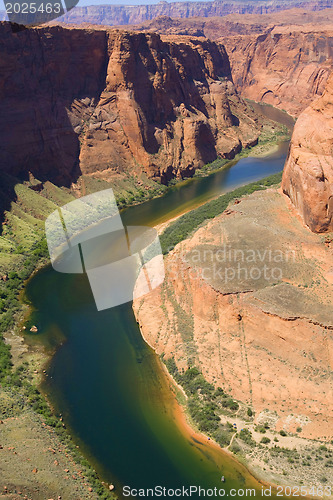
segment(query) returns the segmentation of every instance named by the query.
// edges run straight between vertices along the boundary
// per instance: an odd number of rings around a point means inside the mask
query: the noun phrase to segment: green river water
[[[39,271],[27,285],[26,296],[33,309],[31,321],[38,326],[39,334],[29,338],[34,343],[43,343],[54,353],[42,388],[58,412],[62,413],[65,422],[77,443],[90,460],[102,478],[116,485],[116,493],[122,498],[122,489],[125,484],[133,488],[151,488],[158,485],[170,488],[197,486],[204,488],[223,488],[226,496],[231,496],[233,489],[257,488],[257,496],[261,496],[261,484],[241,465],[211,443],[189,431],[179,420],[179,409],[170,382],[162,368],[160,360],[143,340],[132,311],[131,303],[100,312],[96,308],[87,279],[84,275],[59,274],[49,266]],[[124,225],[155,225],[234,187],[259,179],[282,170],[289,144],[281,143],[277,152],[265,158],[244,158],[227,168],[204,178],[194,179],[171,188],[165,196],[125,210],[122,214]],[[237,493],[232,498],[241,498],[243,494]],[[226,482],[220,482],[223,474]],[[198,493],[191,498],[200,498]]]

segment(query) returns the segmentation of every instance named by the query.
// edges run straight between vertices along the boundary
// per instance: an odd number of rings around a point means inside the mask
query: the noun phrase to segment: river
[[[98,313],[85,275],[59,274],[49,266],[37,273],[27,286],[26,296],[33,309],[31,321],[38,326],[39,334],[29,338],[35,343],[41,343],[54,353],[43,384],[43,389],[70,430],[76,442],[87,456],[103,479],[114,484],[119,497],[125,484],[134,488],[151,488],[158,485],[171,488],[195,485],[205,488],[225,488],[227,493],[232,488],[254,488],[261,491],[261,485],[244,467],[205,439],[191,432],[182,422],[181,413],[169,380],[162,368],[160,360],[143,340],[130,303]],[[165,196],[125,210],[121,214],[125,225],[156,225],[214,197],[223,192],[282,170],[286,155],[288,143],[281,143],[277,151],[266,158],[244,158],[224,169],[204,178],[192,179],[171,188]],[[221,475],[226,477],[226,483],[221,483]]]

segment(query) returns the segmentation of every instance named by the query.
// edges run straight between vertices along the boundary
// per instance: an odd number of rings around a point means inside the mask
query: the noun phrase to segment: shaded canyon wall
[[[69,184],[81,174],[101,172],[106,179],[118,171],[138,169],[163,182],[175,176],[191,175],[195,169],[219,156],[231,157],[242,148],[256,143],[261,128],[253,112],[238,95],[232,82],[228,57],[223,46],[205,39],[161,37],[157,35],[114,30],[66,29],[57,26],[38,29],[12,29],[8,22],[0,25],[0,43],[2,79],[0,89],[0,127],[1,133],[0,168],[17,176],[29,171],[42,180]]]

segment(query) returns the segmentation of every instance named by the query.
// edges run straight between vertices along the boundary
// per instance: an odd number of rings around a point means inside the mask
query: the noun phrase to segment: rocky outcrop
[[[109,35],[109,61],[107,71],[106,85],[96,109],[92,115],[81,150],[81,168],[88,172],[103,168],[115,168],[133,163],[133,158],[151,176],[160,178],[164,182],[175,176],[191,175],[196,168],[221,156],[231,156],[242,147],[254,143],[257,137],[257,128],[249,109],[236,93],[232,84],[228,60],[224,48],[208,40],[183,38],[161,38],[154,34],[131,34],[126,31]]]
[[[242,148],[256,143],[260,127],[254,113],[238,95],[232,82],[228,58],[222,45],[204,39],[184,37],[161,37],[157,35],[114,30],[68,29],[57,27],[12,31],[10,24],[3,23],[0,28],[1,62],[3,77],[0,89],[1,104],[0,123],[0,168],[17,175],[30,171],[39,179],[70,184],[80,173],[91,174],[98,172],[106,179],[116,172],[143,170],[150,176],[165,182],[172,178],[192,175],[197,168],[219,156],[230,158]]]
[[[293,133],[288,156],[284,170],[282,186],[284,193],[287,194],[302,216],[305,222],[313,232],[333,231],[333,73],[328,82],[323,96],[310,105],[300,116],[297,122]]]
[[[332,380],[333,356],[333,328],[332,305],[333,262],[332,246],[324,243],[320,236],[311,232],[294,216],[283,195],[273,188],[241,198],[218,217],[205,223],[188,239],[178,244],[165,260],[166,277],[164,283],[146,296],[134,302],[134,310],[145,340],[161,355],[174,358],[180,370],[190,364],[198,367],[209,382],[221,387],[235,398],[252,406],[257,417],[266,410],[275,415],[274,428],[296,432],[295,420],[304,419],[302,437],[331,440],[333,420]]]
[[[136,30],[145,31],[149,30],[162,34],[182,34],[202,36],[222,42],[226,48],[230,61],[233,80],[238,92],[250,99],[271,104],[287,111],[296,117],[318,96],[322,94],[333,64],[333,9],[326,9],[322,11],[312,12],[299,9],[291,9],[274,14],[252,15],[230,15],[225,17],[176,19],[164,16],[135,26]]]
[[[204,17],[172,18],[169,16],[161,16],[134,26],[131,28],[140,31],[152,31],[159,34],[166,35],[177,35],[204,36],[212,40],[216,40],[222,37],[226,37],[239,35],[264,34],[270,32],[275,28],[280,27],[285,27],[291,32],[298,29],[309,31],[309,25],[311,32],[328,31],[333,29],[333,8],[316,11],[306,10],[299,8],[294,8],[271,14],[232,14],[221,17]]]
[[[159,16],[169,16],[175,18],[204,17],[224,16],[237,13],[242,14],[260,14],[277,12],[288,9],[292,7],[304,8],[315,11],[324,9],[332,6],[332,0],[302,0],[264,1],[248,0],[243,2],[235,1],[230,1],[226,2],[217,0],[212,2],[170,2],[163,1],[150,5],[97,5],[76,7],[59,19],[68,23],[74,23],[78,24],[84,22],[113,26],[116,25],[137,24],[147,20],[151,20]]]
[[[307,25],[303,27],[282,27],[271,29],[265,34],[257,35],[224,37],[220,39],[225,46],[229,56],[231,65],[233,80],[237,89],[243,96],[258,102],[264,102],[283,109],[297,117],[315,97],[322,94],[333,64],[333,24],[327,31]]]

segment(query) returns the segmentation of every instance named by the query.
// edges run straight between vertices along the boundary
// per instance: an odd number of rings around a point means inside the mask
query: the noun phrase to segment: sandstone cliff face
[[[333,8],[315,12],[295,8],[274,14],[250,15],[235,14],[223,17],[205,18],[172,19],[166,16],[157,18],[152,21],[136,26],[135,29],[140,31],[149,30],[162,34],[184,34],[202,36],[215,40],[220,40],[226,48],[230,61],[233,80],[237,89],[243,96],[259,102],[265,102],[285,110],[296,117],[318,96],[322,94],[333,63]]]
[[[177,18],[224,16],[237,13],[242,14],[260,14],[278,12],[293,7],[304,8],[314,11],[321,10],[332,6],[331,0],[303,0],[265,1],[249,0],[245,2],[232,1],[226,2],[221,1],[205,2],[160,2],[154,5],[101,5],[82,7],[76,7],[60,19],[69,23],[79,23],[86,22],[112,26],[117,25],[136,24],[147,20],[151,20],[159,16],[168,16]]]
[[[272,188],[243,198],[219,216],[200,227],[191,238],[177,245],[165,260],[166,277],[164,283],[145,297],[134,302],[134,310],[144,337],[159,354],[175,358],[178,367],[186,369],[189,363],[199,367],[208,381],[220,387],[237,399],[253,407],[258,423],[267,411],[272,415],[272,428],[296,432],[297,422],[302,422],[302,437],[331,439],[333,420],[332,378],[333,360],[333,319],[332,312],[333,256],[331,244],[325,245],[319,235],[309,232],[294,215],[284,196]],[[312,478],[307,476],[309,485]]]
[[[318,32],[328,31],[333,29],[333,8],[329,8],[317,11],[306,10],[299,8],[293,8],[270,14],[232,14],[221,17],[203,17],[173,18],[164,15],[131,27],[137,31],[152,31],[159,34],[166,35],[177,35],[204,36],[212,40],[216,40],[222,37],[226,37],[238,35],[264,34],[270,32],[275,28],[279,27],[280,31],[284,26],[288,32],[292,32],[296,30]]]
[[[81,119],[88,119],[90,112],[88,104],[98,102],[105,80],[107,60],[107,40],[104,32],[86,32],[82,30],[65,30],[58,28],[39,30],[34,29],[20,31],[13,33],[9,24],[1,23],[0,30],[1,72],[0,97],[0,168],[15,175],[30,171],[40,178],[68,184],[79,174],[79,155],[80,147],[79,138],[73,128],[73,116],[77,113],[75,109],[79,100],[82,104]]]
[[[304,111],[300,116],[297,122],[293,133],[288,156],[284,170],[282,186],[284,193],[288,195],[302,216],[306,224],[315,232],[333,231],[333,73],[327,84],[324,94]]]
[[[305,27],[282,27],[271,30],[267,33],[259,35],[224,37],[220,39],[225,46],[229,56],[232,70],[233,80],[238,91],[245,97],[260,102],[265,102],[281,108],[296,116],[317,96],[322,94],[333,64],[333,26],[327,30],[322,30],[317,27],[314,32],[310,24]]]
[[[89,174],[100,172],[106,178],[125,170],[142,169],[150,176],[165,182],[175,176],[191,175],[196,168],[220,156],[231,157],[243,147],[256,143],[260,128],[253,113],[236,93],[231,78],[228,58],[222,45],[206,40],[186,37],[161,39],[158,35],[113,30],[67,29],[53,27],[12,32],[10,25],[3,23],[0,29],[2,80],[0,90],[1,104],[0,125],[1,133],[0,168],[15,174],[31,171],[37,178],[69,183],[81,173]]]

